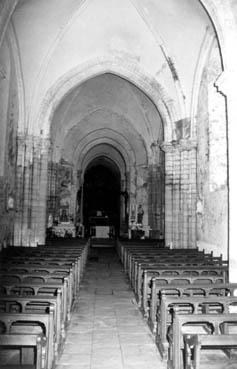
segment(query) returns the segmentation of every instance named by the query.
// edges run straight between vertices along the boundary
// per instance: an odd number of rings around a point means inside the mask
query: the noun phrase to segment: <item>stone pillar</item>
[[[129,196],[127,190],[127,182],[126,177],[125,175],[124,179],[121,179],[120,190],[120,199],[119,197],[120,205],[120,233],[123,237],[126,233],[127,235],[127,227],[128,229],[127,220],[127,214],[128,198]]]
[[[153,142],[151,146],[151,153],[149,162],[148,173],[148,224],[150,228],[150,233],[152,238],[157,238],[164,237],[164,205],[165,201],[164,184],[165,179],[164,174],[164,153],[161,151],[159,142]]]
[[[166,245],[172,245],[174,241],[173,238],[173,220],[174,216],[173,209],[173,164],[174,148],[172,144],[164,143],[161,147],[162,149],[165,153],[165,241]]]
[[[77,200],[77,189],[78,191],[77,183],[77,171],[74,166],[72,169],[72,175],[71,192],[71,198],[69,210],[69,214],[73,217],[72,218],[75,225],[76,220],[76,216]]]
[[[83,188],[84,188],[83,183],[82,172],[83,171],[79,170],[77,172],[77,196],[76,200],[77,204],[76,205],[76,209],[77,217],[80,217],[80,222],[83,224]]]
[[[18,246],[22,245],[22,237],[23,215],[24,192],[24,170],[25,166],[26,146],[25,137],[21,136],[22,137],[18,136],[17,139],[17,146],[18,152],[17,152],[16,175],[16,190],[15,199],[16,209],[14,227],[14,246]]]
[[[51,215],[52,213],[54,221],[55,219],[59,217],[59,206],[58,187],[58,183],[57,179],[58,175],[58,163],[53,161],[48,161],[48,171],[47,178],[48,176],[47,197],[47,220],[50,213]]]
[[[14,246],[35,246],[38,244],[42,244],[45,242],[46,220],[47,177],[48,153],[49,142],[48,139],[46,139],[30,136],[18,136],[18,149],[16,173],[16,214],[14,228]]]
[[[32,136],[20,136],[17,138],[18,142],[17,164],[16,167],[16,214],[14,228],[14,245],[22,245],[26,246],[30,244],[31,213],[32,180],[33,176],[32,170],[33,166],[32,147]]]
[[[32,185],[31,208],[32,206],[31,215],[31,231],[30,246],[37,246],[37,244],[44,244],[45,242],[47,221],[46,217],[47,215],[47,196],[48,174],[48,166],[49,146],[50,144],[48,139],[38,137],[34,138],[33,153],[33,168],[32,172],[33,174]]]
[[[151,228],[153,237],[157,238],[164,237],[164,215],[165,193],[164,189],[165,187],[164,183],[165,179],[163,167],[155,165],[151,165],[149,169],[150,169],[149,184],[149,219],[148,223]]]
[[[237,236],[236,232],[237,190],[236,160],[237,154],[237,146],[236,142],[237,132],[237,111],[236,107],[237,95],[236,83],[237,77],[237,48],[233,46],[236,42],[237,27],[235,15],[235,2],[231,0],[222,1],[220,0],[213,0],[210,4],[210,14],[215,13],[217,32],[221,37],[221,49],[223,57],[224,71],[216,83],[218,90],[226,97],[227,105],[227,119],[228,125],[227,129],[228,153],[228,177],[229,197],[228,201],[229,207],[229,225],[228,229],[229,237],[229,247],[228,251],[229,257],[229,276],[230,282],[237,282]]]
[[[186,139],[182,139],[182,140],[164,143],[160,146],[165,153],[165,238],[166,244],[174,248],[189,248],[196,247],[196,142]]]
[[[237,119],[237,112],[236,107],[237,95],[235,90],[235,95],[229,96],[228,101],[228,113],[229,151],[229,274],[230,282],[237,283],[237,240],[236,225],[237,203],[237,180],[236,169],[237,147],[236,139],[237,135],[237,129],[236,125]]]
[[[237,120],[237,108],[236,110],[237,93],[235,83],[237,76],[237,70],[235,73],[233,69],[233,73],[224,72],[218,80],[216,84],[220,92],[224,94],[227,98],[227,112],[228,130],[227,128],[228,136],[228,165],[229,205],[229,248],[228,252],[229,258],[229,278],[230,282],[235,283],[237,282],[237,235],[236,231],[237,195],[237,181],[236,168],[237,146],[236,140],[237,134],[237,128],[236,124]]]

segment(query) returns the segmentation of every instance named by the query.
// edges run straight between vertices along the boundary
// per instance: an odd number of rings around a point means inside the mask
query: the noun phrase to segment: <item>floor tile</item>
[[[79,294],[74,304],[71,321],[67,330],[67,336],[63,352],[58,361],[56,369],[152,369],[156,368],[163,369],[167,368],[161,360],[152,336],[148,327],[141,314],[135,301],[134,295],[114,250],[105,249],[93,250],[98,260],[88,261],[86,272],[82,281]]]

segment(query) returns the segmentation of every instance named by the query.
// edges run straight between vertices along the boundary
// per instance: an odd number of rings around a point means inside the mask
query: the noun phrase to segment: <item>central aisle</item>
[[[162,363],[153,338],[136,304],[133,293],[129,286],[128,282],[117,256],[115,249],[98,248],[91,251],[77,301],[76,301],[70,324],[67,333],[66,343],[62,354],[57,365],[56,369],[159,369],[166,369],[166,364]]]

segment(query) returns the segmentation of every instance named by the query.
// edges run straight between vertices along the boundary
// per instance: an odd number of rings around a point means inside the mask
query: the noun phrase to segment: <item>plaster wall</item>
[[[78,87],[78,92],[73,91],[64,99],[55,112],[51,127],[51,131],[52,139],[57,141],[57,146],[70,129],[74,126],[79,126],[83,119],[87,119],[89,129],[95,129],[96,124],[91,122],[90,115],[93,116],[97,110],[99,119],[99,115],[103,109],[116,114],[131,122],[136,130],[144,139],[148,147],[154,142],[158,140],[163,130],[161,119],[157,109],[154,104],[144,93],[131,83],[122,78],[108,73],[91,79]],[[124,133],[125,128],[120,126],[119,121],[116,129]],[[108,117],[108,124],[111,121]]]
[[[0,53],[0,66],[1,70],[0,85],[0,119],[1,123],[0,130],[1,143],[0,141],[1,153],[1,160],[0,167],[1,171],[0,180],[0,246],[8,244],[12,244],[13,236],[13,229],[16,201],[15,195],[16,187],[15,177],[16,165],[16,141],[18,118],[18,102],[16,84],[16,77],[12,59],[6,44],[3,43]],[[12,199],[10,204],[9,201],[10,197]]]
[[[175,101],[174,108],[180,110],[180,97],[183,102],[185,110],[185,118],[188,114],[194,74],[201,44],[210,21],[198,1],[193,0],[168,0],[164,2],[158,2],[154,0],[109,0],[94,0],[80,1],[70,0],[66,3],[62,0],[43,1],[21,0],[13,18],[19,45],[26,93],[26,103],[30,117],[26,124],[35,124],[38,108],[50,87],[60,80],[74,68],[80,73],[80,66],[87,66],[92,60],[105,61],[108,55],[111,64],[115,57],[134,62],[134,75],[142,69],[148,81],[150,76],[165,87],[167,94],[171,100]],[[84,125],[87,134],[97,127],[102,128],[104,121],[112,122],[112,128],[131,141],[131,150],[138,154],[129,169],[131,197],[136,205],[145,200],[144,206],[148,205],[147,189],[149,178],[149,168],[140,148],[142,143],[150,160],[152,155],[150,147],[159,135],[162,125],[159,117],[139,91],[124,82],[116,82],[119,94],[114,87],[99,83],[96,98],[89,89],[84,96],[81,91],[73,91],[71,105],[63,115],[63,120],[59,114],[60,124],[54,126],[52,137],[56,137],[54,143],[60,153],[65,137],[67,142],[62,151],[67,159],[71,159],[78,148],[78,139],[85,131],[81,129]],[[213,74],[208,65],[208,77],[203,76],[198,114],[198,171],[199,199],[197,208],[199,241],[205,243],[207,239],[218,250],[227,246],[224,242],[219,246],[216,229],[223,229],[219,233],[225,238],[226,209],[221,210],[221,203],[224,207],[226,193],[225,134],[223,130],[225,118],[223,101],[212,87],[220,71],[220,57],[211,56],[217,66]],[[8,149],[7,167],[4,161],[4,174],[7,179],[13,172],[10,168],[14,160],[14,149]],[[85,97],[85,115],[80,117],[81,128],[79,126],[77,105]],[[7,144],[14,140],[12,132],[14,117],[6,130]],[[34,228],[37,228],[38,205],[35,200],[36,190],[32,196],[35,210]],[[207,118],[208,142],[202,137],[203,121]],[[204,160],[206,149],[202,152],[202,140],[208,147],[207,164]],[[182,153],[180,157],[181,163],[186,155],[185,169],[188,173],[188,155]],[[43,195],[40,191],[41,211],[41,219],[44,209]],[[175,233],[179,231],[178,206]],[[131,111],[125,102],[131,100]],[[173,162],[172,173],[176,171],[176,164]],[[34,155],[29,145],[29,156]],[[145,209],[145,222],[149,209]],[[36,168],[29,180],[37,173]],[[168,103],[167,112],[171,115]],[[217,198],[222,200],[215,204]],[[181,196],[178,190],[177,198]],[[71,84],[64,84],[73,88]],[[29,191],[26,185],[25,192]],[[113,108],[110,112],[108,106]]]
[[[98,149],[93,151],[97,156],[105,155],[116,160],[112,152],[117,149],[127,166],[119,174],[124,178],[126,170],[130,173],[128,183],[129,201],[137,210],[140,203],[144,211],[143,224],[146,228],[146,235],[148,235],[148,225],[157,231],[157,222],[153,221],[154,213],[160,212],[161,197],[164,196],[161,186],[156,191],[154,180],[150,181],[150,165],[154,160],[154,145],[163,140],[163,123],[155,105],[143,92],[131,83],[120,77],[106,72],[83,83],[65,97],[56,110],[51,125],[51,137],[53,152],[53,158],[61,158],[74,165],[74,173],[84,168],[76,167],[78,163],[83,163],[84,159],[93,147]],[[151,212],[149,195],[150,185],[152,186],[152,192],[157,194],[158,199],[153,205]],[[106,145],[106,151],[104,146],[103,141]],[[71,197],[76,199],[75,194]],[[154,209],[159,206],[159,210]]]
[[[144,9],[143,12],[149,28],[153,31],[154,36],[166,49],[167,53],[172,59],[181,85],[182,91],[185,97],[186,112],[187,116],[189,115],[194,75],[199,54],[201,45],[208,27],[212,27],[211,23],[204,11],[199,1],[193,0],[168,0],[161,2],[154,0],[137,0],[140,9]],[[159,77],[159,71],[156,76]]]
[[[1,105],[0,114],[0,123],[1,121],[0,130],[0,175],[3,176],[4,172],[5,155],[6,141],[7,116],[8,112],[9,87],[10,81],[10,57],[9,50],[5,41],[0,48],[0,107]]]
[[[197,151],[197,237],[198,245],[210,251],[212,250],[217,254],[222,253],[227,259],[227,217],[228,213],[227,206],[228,201],[227,194],[227,152],[226,129],[225,102],[224,97],[218,93],[214,85],[215,81],[221,72],[220,56],[217,44],[214,44],[208,63],[203,73],[199,96],[199,100],[197,124],[197,138],[198,142]]]
[[[14,15],[14,23],[19,43],[22,61],[27,105],[31,111],[30,118],[34,122],[34,116],[41,101],[47,90],[65,73],[98,57],[115,56],[121,57],[125,60],[132,60],[139,64],[145,71],[156,78],[165,88],[169,96],[175,103],[177,111],[180,109],[180,95],[186,108],[188,115],[194,73],[199,52],[206,30],[210,23],[207,16],[198,1],[193,0],[180,2],[176,0],[170,0],[163,2],[148,0],[144,2],[137,0],[128,1],[124,0],[81,1],[69,0],[65,3],[63,0],[41,1],[27,1],[20,1]],[[177,85],[174,80],[177,76],[183,92],[177,97]]]
[[[237,4],[235,0],[231,0],[230,2],[230,6],[232,10],[233,14],[236,24],[237,24]]]

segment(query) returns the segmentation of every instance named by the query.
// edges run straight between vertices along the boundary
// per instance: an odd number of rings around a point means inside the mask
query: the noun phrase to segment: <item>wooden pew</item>
[[[126,263],[127,263],[128,274],[130,275],[132,273],[132,269],[134,265],[138,262],[142,262],[148,264],[152,263],[154,264],[158,262],[170,262],[174,257],[181,261],[183,260],[181,259],[186,259],[195,258],[195,260],[201,260],[208,259],[212,258],[212,254],[200,254],[195,251],[187,253],[186,253],[181,249],[179,249],[180,251],[165,249],[153,249],[151,250],[139,250],[135,252],[134,251],[130,252],[128,252]]]
[[[60,258],[50,252],[46,253],[38,253],[28,255],[27,253],[23,256],[15,255],[10,258],[6,256],[2,258],[2,262],[5,267],[9,266],[12,271],[14,269],[14,265],[18,265],[23,268],[27,266],[35,267],[39,264],[39,267],[45,266],[49,268],[54,267],[59,269],[68,268],[74,276],[75,284],[75,290],[77,290],[79,286],[80,278],[82,273],[81,260],[81,256],[72,257],[72,255],[68,256],[67,254]]]
[[[3,267],[0,273],[0,293],[5,295],[0,298],[1,318],[1,322],[11,315],[12,325],[8,321],[3,323],[6,325],[6,333],[15,333],[9,327],[17,324],[17,329],[18,337],[23,337],[29,330],[29,324],[32,323],[31,334],[35,333],[35,324],[40,325],[47,339],[46,352],[46,369],[52,369],[61,342],[61,338],[65,338],[65,324],[70,318],[70,314],[74,297],[78,291],[80,279],[85,267],[88,253],[88,243],[85,242],[80,245],[75,244],[71,247],[70,245],[42,246],[35,248],[19,247],[21,248],[12,248],[1,254],[0,262]],[[52,315],[52,321],[49,325],[42,319],[47,319],[47,315]],[[16,319],[17,323],[13,320]]]
[[[129,275],[133,272],[131,270],[136,262],[152,263],[161,262],[161,261],[166,262],[170,262],[175,256],[174,260],[179,259],[182,261],[182,258],[197,262],[202,260],[210,261],[217,263],[223,263],[222,256],[217,257],[213,257],[213,253],[204,253],[204,251],[200,251],[197,249],[174,249],[172,250],[168,248],[164,249],[154,248],[155,247],[149,248],[143,248],[139,247],[136,249],[132,248],[132,250],[128,249],[125,255],[125,259],[123,261],[125,270]]]
[[[17,257],[21,258],[26,256],[29,257],[41,257],[46,259],[51,257],[56,258],[63,257],[64,261],[68,258],[73,259],[73,261],[77,260],[78,262],[79,275],[81,276],[83,272],[87,259],[89,246],[89,242],[86,240],[81,241],[77,240],[74,244],[68,244],[64,242],[61,246],[59,242],[52,246],[39,246],[35,248],[23,247],[9,247],[2,252],[1,255],[2,260],[7,260],[5,259],[11,260]]]
[[[59,267],[64,268],[66,267],[73,270],[73,278],[75,282],[75,290],[78,291],[80,280],[80,264],[77,258],[61,257],[56,257],[49,255],[47,255],[43,257],[35,256],[30,256],[24,257],[20,256],[16,256],[11,259],[4,259],[4,267],[9,266],[9,270],[14,270],[13,266],[20,267],[24,268],[30,266],[35,268],[37,266],[42,267]]]
[[[138,272],[137,269],[139,268],[154,267],[160,265],[167,266],[173,263],[179,265],[179,263],[189,265],[196,265],[200,264],[205,265],[224,265],[224,262],[221,257],[213,257],[212,254],[198,255],[194,253],[178,253],[172,249],[170,251],[165,253],[156,252],[156,254],[152,256],[140,255],[136,256],[132,255],[130,261],[129,268],[128,266],[129,272],[129,277],[132,283],[134,279]],[[173,251],[175,252],[169,252]]]
[[[208,349],[214,349],[218,348],[223,350],[227,355],[228,358],[231,359],[231,349],[237,348],[237,334],[216,334],[208,335],[197,334],[193,335],[184,335],[184,363],[185,369],[190,369],[194,368],[196,369],[200,369],[201,349],[204,347]],[[216,362],[218,365],[218,356]],[[211,359],[215,362],[215,358]],[[233,368],[235,366],[230,366]]]
[[[65,336],[65,326],[67,322],[67,313],[66,300],[66,296],[63,296],[63,286],[61,282],[56,284],[48,283],[38,284],[40,283],[10,283],[0,284],[0,296],[9,296],[16,297],[14,296],[31,297],[36,296],[50,298],[56,296],[59,301],[58,306],[60,306],[60,316],[61,336],[64,340]]]
[[[27,314],[36,313],[47,313],[52,305],[53,306],[54,318],[54,325],[56,328],[55,353],[54,354],[56,358],[62,344],[64,340],[64,336],[61,336],[62,331],[61,322],[61,303],[60,294],[57,293],[57,296],[12,296],[0,296],[0,317],[2,313],[23,313]]]
[[[0,334],[0,350],[9,349],[14,349],[18,346],[22,351],[22,348],[27,347],[31,347],[35,348],[36,354],[35,360],[35,369],[46,369],[45,362],[46,361],[45,354],[46,338],[41,334],[21,334],[19,338],[19,334]],[[10,367],[7,365],[5,366],[3,362],[0,368],[4,369],[8,369]],[[20,367],[23,367],[24,363],[22,363],[20,356],[19,361]]]
[[[159,242],[159,240],[155,240],[154,242],[150,241],[134,241],[130,240],[128,241],[124,242],[117,241],[117,250],[118,254],[126,272],[127,272],[127,265],[129,252],[133,250],[133,251],[137,249],[153,250],[160,250],[164,248],[164,246],[163,242]]]
[[[196,267],[176,267],[170,266],[170,268],[165,269],[159,268],[159,273],[161,278],[163,274],[165,275],[171,272],[175,277],[179,278],[179,276],[188,276],[186,275],[196,276],[198,280],[200,277],[204,277],[204,281],[208,277],[212,276],[221,277],[223,283],[228,283],[228,267],[217,267],[209,266],[205,267],[200,265]],[[160,282],[156,283],[157,277],[152,277],[152,273],[148,277],[145,270],[144,279],[143,294],[150,295],[150,300],[148,295],[148,301],[145,301],[146,306],[150,309],[148,310],[150,320],[153,322],[155,317],[155,314],[159,300]],[[147,274],[151,272],[148,269]],[[150,286],[148,285],[150,280]]]
[[[1,273],[1,275],[4,271],[8,273],[15,273],[36,275],[45,276],[49,275],[55,277],[59,276],[62,277],[67,277],[68,281],[68,294],[69,292],[68,298],[70,302],[70,309],[75,297],[77,292],[77,283],[75,283],[75,275],[73,269],[73,268],[66,266],[52,266],[48,265],[46,261],[44,266],[36,266],[31,264],[27,265],[17,264],[12,265],[7,264],[2,268]]]
[[[70,320],[72,304],[72,292],[69,280],[67,276],[63,275],[62,276],[58,275],[49,274],[45,275],[41,275],[37,273],[33,274],[25,273],[10,273],[12,272],[4,273],[0,272],[0,285],[5,284],[12,283],[10,284],[17,283],[25,284],[28,283],[46,284],[48,285],[57,283],[61,286],[62,290],[62,297],[64,309],[63,309],[66,314],[67,320]]]
[[[161,355],[163,359],[167,359],[168,349],[168,342],[167,337],[168,329],[171,323],[172,309],[173,311],[174,307],[179,308],[179,312],[190,314],[197,314],[210,313],[217,314],[219,313],[224,314],[229,314],[234,307],[237,313],[237,297],[219,296],[202,296],[182,297],[166,295],[162,292],[160,304],[157,313],[157,321],[156,342],[159,349]]]
[[[187,273],[184,269],[185,274],[201,275],[199,274],[208,275],[219,275],[224,276],[226,283],[228,280],[228,265],[225,261],[223,264],[217,264],[213,262],[199,261],[192,261],[183,259],[179,260],[174,258],[175,259],[168,262],[161,262],[153,264],[142,263],[138,263],[134,272],[134,281],[131,282],[133,286],[139,302],[141,297],[141,288],[142,284],[148,285],[151,279],[154,277],[162,275],[161,273],[168,275],[168,270],[171,275],[172,270],[173,274],[180,275],[180,271],[185,268],[185,269],[189,269],[191,273]]]
[[[54,314],[53,307],[50,307],[49,312],[42,314],[30,313],[32,314],[20,313],[15,314],[7,313],[1,313],[0,318],[1,324],[5,326],[5,334],[11,335],[12,334],[18,334],[19,340],[22,334],[43,334],[46,339],[46,369],[52,369],[54,364],[55,357],[54,352],[55,354],[54,344],[55,346],[55,333],[54,320],[53,316]]]
[[[179,314],[174,306],[173,322],[169,333],[168,334],[169,346],[169,350],[168,369],[183,369],[183,359],[182,361],[184,346],[184,336],[186,335],[190,336],[197,335],[206,335],[210,336],[213,335],[217,336],[222,334],[221,333],[227,334],[227,328],[230,324],[237,327],[237,314],[233,313],[234,314]],[[224,341],[220,341],[220,346],[224,348],[222,344],[229,343],[223,339]],[[237,332],[234,336],[234,342],[237,342]]]
[[[162,286],[175,284],[184,285],[195,285],[202,284],[211,285],[219,283],[223,283],[225,282],[225,278],[221,276],[212,275],[204,276],[198,276],[198,277],[191,275],[179,276],[166,276],[164,275],[160,277],[156,277],[155,281],[156,287],[160,285]],[[142,302],[142,306],[145,318],[146,317],[148,317],[149,311],[149,303],[148,305],[149,298],[148,293],[149,295],[148,284],[144,281],[143,285]]]
[[[132,285],[136,291],[136,285],[135,280],[140,279],[144,268],[149,268],[149,267],[154,269],[160,265],[163,264],[164,267],[174,263],[178,266],[179,265],[192,265],[194,266],[200,264],[205,265],[209,265],[218,266],[216,265],[228,266],[228,263],[222,259],[222,255],[218,257],[213,257],[213,253],[206,254],[196,249],[173,249],[175,250],[152,248],[144,249],[138,248],[138,251],[127,252],[127,260],[123,260],[125,272],[127,272]]]
[[[157,332],[156,331],[157,321],[157,310],[161,301],[161,296],[168,296],[181,297],[185,298],[191,296],[204,296],[208,297],[215,296],[226,296],[235,297],[237,290],[237,283],[233,283],[213,284],[184,285],[183,286],[173,283],[175,284],[164,286],[156,286],[156,294],[152,298],[151,303],[149,309],[149,313],[148,322],[153,333]]]

